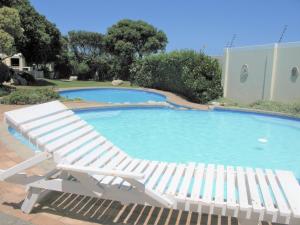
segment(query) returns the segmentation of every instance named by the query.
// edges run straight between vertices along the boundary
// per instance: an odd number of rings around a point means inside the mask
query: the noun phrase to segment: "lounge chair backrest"
[[[67,110],[67,107],[62,104],[58,101],[53,101],[46,103],[32,106],[25,108],[15,110],[7,112],[4,113],[4,117],[5,121],[9,121],[10,125],[14,127],[18,127],[22,124],[50,115],[66,110]]]

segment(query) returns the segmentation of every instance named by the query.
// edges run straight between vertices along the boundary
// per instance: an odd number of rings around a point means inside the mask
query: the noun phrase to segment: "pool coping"
[[[149,88],[145,88],[139,87],[136,88],[132,87],[133,88],[127,87],[118,87],[120,86],[114,87],[102,87],[93,86],[89,87],[83,87],[65,88],[61,88],[57,89],[58,92],[61,91],[84,90],[91,89],[117,89],[138,90],[152,93],[162,95],[166,97],[166,102],[177,107],[183,107],[191,109],[205,110],[209,110],[210,109],[208,105],[205,105],[191,102],[186,99],[182,96],[166,91]],[[131,104],[124,103],[122,104],[114,104],[99,102],[91,102],[82,100],[77,102],[84,102],[96,104],[98,104],[94,106],[97,106],[99,103],[103,105],[119,105],[117,106],[126,105],[136,105],[135,103]],[[150,104],[148,103],[138,103],[138,105],[141,105]],[[156,104],[154,103],[150,103],[151,104]]]

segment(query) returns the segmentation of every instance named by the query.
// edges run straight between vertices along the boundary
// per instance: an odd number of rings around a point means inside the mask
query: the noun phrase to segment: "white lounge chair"
[[[15,110],[5,113],[5,120],[7,125],[15,129],[37,146],[41,152],[35,154],[35,156],[11,168],[0,171],[0,180],[28,186],[28,193],[21,209],[26,213],[30,213],[37,201],[50,191],[59,191],[119,201],[123,203],[149,204],[155,206],[194,211],[212,214],[226,215],[238,217],[242,224],[256,224],[260,221],[276,222],[290,224],[300,224],[300,185],[291,171],[277,171],[217,165],[207,165],[191,163],[187,164],[166,163],[132,158],[114,145],[71,111],[58,101],[52,102]],[[21,172],[40,163],[45,160],[52,160],[57,167],[42,176],[28,176]]]

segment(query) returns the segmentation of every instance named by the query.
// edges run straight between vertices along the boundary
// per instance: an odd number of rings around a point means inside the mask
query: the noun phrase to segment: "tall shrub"
[[[160,89],[170,91],[184,96],[192,101],[200,103],[206,103],[209,101],[219,97],[222,95],[221,74],[220,66],[216,60],[202,53],[198,53],[194,51],[185,50],[183,51],[176,51],[169,53],[164,53],[148,56],[138,60],[131,66],[131,74],[133,82],[140,86]]]

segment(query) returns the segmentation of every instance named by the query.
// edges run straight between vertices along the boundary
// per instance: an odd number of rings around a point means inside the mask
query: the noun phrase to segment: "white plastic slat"
[[[79,121],[80,119],[78,116],[74,115],[69,117],[68,117],[62,120],[54,122],[45,126],[35,129],[27,133],[27,135],[30,139],[34,139],[45,134],[61,127],[63,127],[75,122]]]
[[[235,179],[234,168],[228,165],[226,173],[227,177],[227,204],[229,208],[235,208],[237,206],[236,201],[236,196]]]
[[[272,170],[268,169],[267,168],[266,173],[267,177],[272,190],[273,191],[275,200],[276,200],[277,206],[279,210],[281,216],[284,216],[289,217],[291,213],[291,211],[290,211],[286,201],[277,182],[274,174]]]
[[[115,157],[118,152],[118,149],[114,147],[112,147],[109,151],[94,162],[88,166],[94,168],[99,168],[103,167],[111,160]]]
[[[89,143],[96,141],[93,139],[95,139],[99,142],[97,142],[99,145],[105,141],[106,140],[103,136],[99,136],[99,134],[95,131],[93,131],[83,136],[61,148],[55,152],[55,156],[62,158],[71,152],[75,150],[74,149],[78,148],[84,144],[91,144]],[[76,152],[78,152],[77,149]]]
[[[192,189],[191,199],[195,201],[199,200],[200,198],[201,190],[203,179],[204,172],[205,168],[204,164],[198,164],[196,170],[195,169],[194,179],[194,183]]]
[[[209,164],[206,169],[205,178],[204,190],[203,199],[205,202],[210,203],[212,199],[213,188],[214,182],[215,170],[215,166],[213,164]]]
[[[155,185],[159,179],[163,174],[164,170],[165,171],[167,164],[168,163],[160,163],[154,172],[151,177],[146,184],[146,187],[150,189],[152,189]]]
[[[95,161],[102,156],[102,154],[106,153],[108,151],[112,148],[112,146],[111,142],[107,141],[102,145],[98,147],[94,150],[85,155],[85,156],[76,162],[75,161],[74,165],[83,166],[87,166],[93,162]]]
[[[144,173],[144,177],[145,175],[144,179],[141,180],[141,183],[145,184],[145,183],[148,179],[150,175],[151,175],[153,171],[156,167],[158,163],[157,161],[152,161],[145,170]]]
[[[149,165],[149,161],[145,160],[144,160],[141,162],[140,163],[132,172],[137,173],[142,173],[142,172],[145,168],[147,165],[148,163]]]
[[[288,201],[292,211],[295,217],[300,218],[300,187],[298,182],[293,173],[289,171],[281,171],[277,170],[276,173],[277,177]]]
[[[175,195],[181,178],[182,178],[183,172],[184,174],[185,165],[181,164],[179,164],[178,166],[177,164],[176,170],[171,180],[168,190],[165,192],[170,195]]]
[[[124,171],[125,172],[130,172],[142,161],[138,159],[134,159],[128,166]],[[123,179],[119,177],[115,179],[112,184],[115,185],[120,185],[123,181]],[[121,185],[124,186],[129,186],[129,183],[125,182]]]
[[[52,123],[69,117],[70,116],[74,115],[74,114],[71,110],[67,110],[50,116],[33,121],[29,123],[24,124],[20,126],[20,131],[23,132],[27,132],[31,130],[35,129],[39,127],[45,126]]]
[[[32,142],[36,141],[37,145],[41,146],[58,138],[67,135],[71,132],[76,130],[82,127],[87,125],[88,124],[84,121],[79,121],[73,124],[68,125],[70,126],[65,126],[64,128],[57,130],[48,134],[38,138],[36,140],[34,139],[33,138]]]
[[[271,195],[269,187],[265,178],[265,176],[264,172],[260,169],[256,169],[256,173],[258,181],[262,195],[264,201],[264,205],[266,209],[268,214],[271,214],[276,215],[278,210],[274,207],[274,203]]]
[[[218,206],[223,206],[224,204],[224,188],[225,190],[224,183],[224,166],[220,165],[218,165],[216,171],[217,175],[216,176],[216,181],[215,198],[215,204]]]
[[[237,177],[237,183],[239,199],[239,205],[242,210],[249,210],[250,206],[248,200],[248,195],[246,185],[245,173],[242,167],[237,167],[236,171]]]
[[[51,102],[45,103],[32,106],[15,110],[7,112],[4,114],[6,119],[7,120],[11,122],[16,126],[19,127],[20,124],[21,126],[21,123],[29,122],[34,120],[40,118],[53,114],[66,110],[68,108],[58,101],[53,101]]]
[[[251,199],[251,204],[254,211],[262,213],[262,206],[260,198],[259,193],[258,187],[255,178],[255,174],[252,168],[247,168],[246,171],[247,178],[248,182],[250,195]]]
[[[129,164],[132,160],[131,158],[127,156],[127,158],[123,160],[120,164],[115,167],[116,170],[124,170]],[[112,182],[116,177],[112,176],[106,176],[101,182],[105,184],[108,184]]]
[[[60,148],[82,136],[92,131],[93,127],[89,126],[86,126],[82,128],[77,130],[76,131],[69,134],[50,143],[45,145],[45,150],[49,152],[52,152]]]
[[[64,160],[69,163],[71,164],[75,162],[77,160],[81,158],[82,158],[93,149],[102,144],[103,144],[106,139],[104,137],[100,136],[95,139],[89,139],[90,141],[79,148],[75,150],[69,155],[66,154],[70,152],[62,152],[58,153],[59,157],[64,157]],[[68,155],[65,157],[63,156]]]
[[[157,186],[156,191],[161,192],[159,193],[164,193],[164,191],[167,186],[168,182],[174,171],[176,167],[176,164],[174,163],[170,163],[172,164],[169,164],[166,171],[160,181],[158,185]]]
[[[186,169],[186,171],[183,179],[182,184],[179,191],[179,198],[185,199],[185,198],[189,196],[187,196],[192,179],[194,173],[195,167],[195,163],[189,163]]]
[[[110,162],[105,165],[105,169],[109,169],[109,170],[114,168],[114,167],[118,165],[126,158],[126,154],[123,152],[118,152],[120,153],[116,155]],[[101,180],[106,176],[101,175],[96,175],[93,177],[99,181]],[[101,181],[102,185],[103,184],[105,183]]]

